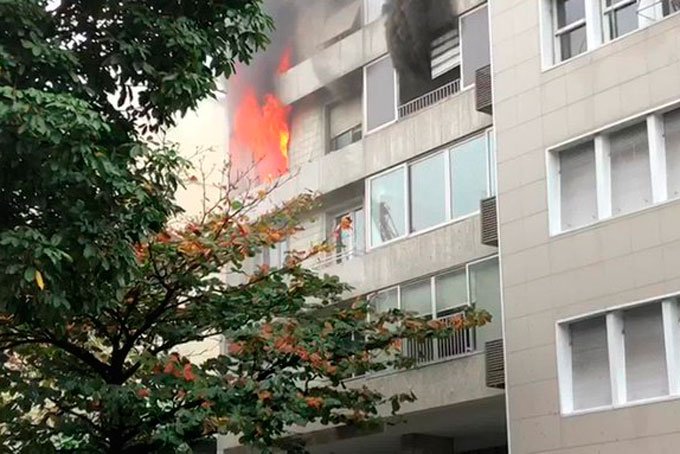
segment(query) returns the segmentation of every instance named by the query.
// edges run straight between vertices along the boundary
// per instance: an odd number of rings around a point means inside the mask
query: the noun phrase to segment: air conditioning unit
[[[491,65],[487,65],[476,70],[475,76],[476,110],[488,114],[492,114],[492,82]]]
[[[496,196],[494,196],[480,200],[481,234],[481,243],[490,246],[498,246],[498,236],[497,215]]]
[[[503,339],[498,339],[496,340],[485,342],[486,385],[486,386],[493,388],[504,389],[505,387],[503,343]]]

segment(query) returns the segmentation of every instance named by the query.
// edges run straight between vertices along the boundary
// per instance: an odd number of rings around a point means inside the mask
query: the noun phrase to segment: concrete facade
[[[326,239],[333,228],[333,217],[346,208],[363,207],[365,216],[368,203],[367,181],[377,174],[441,150],[447,150],[471,137],[483,135],[493,126],[492,116],[476,111],[474,86],[460,90],[372,132],[366,132],[364,76],[364,67],[388,54],[385,32],[385,17],[360,26],[341,39],[301,60],[279,78],[277,96],[292,106],[289,179],[270,197],[269,203],[285,200],[302,191],[311,190],[321,194],[322,206],[305,224],[305,230],[289,240],[289,248],[303,248]],[[334,428],[308,427],[302,430],[311,441],[312,452],[356,453],[429,452],[447,454],[507,452],[504,392],[486,386],[484,341],[502,338],[501,303],[498,298],[485,306],[494,316],[492,324],[476,332],[477,342],[469,352],[426,362],[407,372],[392,372],[349,381],[348,386],[367,385],[388,395],[413,391],[419,400],[404,407],[402,424],[375,435],[345,437],[337,435]],[[481,244],[480,215],[476,211],[373,248],[367,245],[349,259],[338,261],[332,255],[326,263],[309,263],[321,272],[336,275],[354,287],[348,298],[373,295],[377,292],[422,279],[430,279],[454,269],[466,270],[466,265],[497,256],[497,248]],[[335,133],[357,123],[364,124],[362,139],[330,153],[329,142]],[[485,5],[484,0],[451,0],[453,12],[464,13]],[[227,453],[248,452],[231,437],[220,440],[219,451]],[[370,226],[368,215],[364,224]]]
[[[607,453],[677,453],[680,440],[680,403],[671,396],[662,402],[637,404],[573,414],[561,412],[556,331],[557,322],[622,305],[680,292],[680,204],[672,200],[564,233],[551,234],[549,227],[550,207],[550,177],[546,161],[550,148],[680,100],[680,16],[673,15],[558,64],[546,63],[546,12],[550,2],[531,0],[490,1],[494,92],[494,117],[498,154],[499,229],[502,272],[510,449],[513,454],[546,453],[566,454]]]

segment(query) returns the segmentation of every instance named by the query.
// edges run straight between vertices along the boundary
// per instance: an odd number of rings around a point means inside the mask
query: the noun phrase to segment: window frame
[[[586,54],[602,46],[620,39],[679,13],[680,9],[676,11],[669,10],[668,14],[664,14],[664,0],[639,0],[640,4],[637,9],[638,13],[638,25],[636,29],[616,37],[612,38],[606,18],[612,7],[618,9],[636,0],[620,0],[607,8],[604,0],[584,0],[586,11],[585,17],[586,37],[587,48],[584,52],[566,59],[561,58],[558,40],[556,38],[558,31],[566,33],[567,26],[561,28],[557,27],[556,0],[540,0],[539,5],[539,10],[541,37],[542,70],[545,71]],[[640,13],[648,9],[650,13]],[[572,31],[576,27],[573,23],[568,25],[573,26]]]
[[[680,108],[678,101],[636,115],[546,149],[547,187],[549,218],[549,233],[551,237],[581,230],[608,220],[635,214],[678,199],[677,197],[669,197],[668,191],[666,161],[666,147],[664,129],[664,115]],[[619,214],[612,214],[611,181],[611,172],[608,136],[617,131],[642,122],[646,122],[649,151],[649,168],[651,181],[652,203],[639,209]],[[595,150],[596,181],[598,220],[568,229],[561,228],[561,202],[559,153],[567,152],[575,146],[593,139]]]
[[[352,248],[342,251],[340,251],[335,247],[332,254],[335,258],[336,263],[344,263],[356,257],[364,254],[366,249],[366,227],[364,224],[364,230],[363,235],[364,241],[364,245],[357,245],[356,220],[360,216],[357,212],[364,211],[363,217],[365,222],[365,208],[360,203],[356,203],[349,206],[345,209],[333,211],[328,217],[331,225],[329,233],[329,237],[333,235],[338,226],[338,221],[347,215],[351,218],[353,226],[352,237]]]
[[[602,16],[602,27],[605,42],[611,41],[624,36],[642,27],[643,26],[642,21],[639,15],[639,8],[636,8],[636,15],[637,25],[636,29],[616,36],[611,35],[613,31],[611,28],[611,14],[616,14],[617,11],[632,4],[638,4],[638,0],[613,0],[612,4],[608,6],[606,4],[607,0],[601,0]]]
[[[368,72],[370,67],[375,65],[386,59],[390,59],[391,57],[389,53],[381,56],[364,65],[362,69],[362,132],[362,138],[387,127],[395,123],[399,120],[399,84],[399,76],[393,64],[392,67],[394,86],[393,100],[394,110],[394,118],[391,120],[377,126],[372,129],[369,129],[368,113],[368,85],[367,87]]]
[[[562,416],[569,416],[609,410],[680,398],[680,322],[680,296],[676,293],[647,299],[556,321],[556,339],[557,373],[560,402],[560,412]],[[668,385],[668,394],[649,398],[629,400],[626,392],[625,341],[623,330],[623,316],[625,311],[650,304],[660,304],[662,313],[663,344],[665,353]],[[612,404],[575,410],[574,407],[571,344],[569,328],[571,324],[601,316],[606,316],[606,330],[612,400]]]
[[[458,222],[479,214],[479,209],[467,214],[453,218],[453,199],[451,175],[451,152],[457,148],[473,140],[484,139],[485,145],[486,193],[486,197],[492,195],[496,185],[491,181],[492,175],[488,167],[495,157],[495,142],[488,141],[493,133],[493,128],[487,128],[437,150],[384,170],[365,179],[365,198],[364,202],[366,221],[366,252],[385,246],[404,239],[423,234],[450,224]],[[410,184],[411,174],[410,169],[412,165],[432,157],[439,153],[445,153],[445,197],[447,218],[442,222],[417,231],[411,231],[411,211]],[[400,168],[404,171],[403,189],[404,193],[404,210],[405,217],[404,234],[378,244],[374,244],[372,221],[371,193],[373,181]]]
[[[442,312],[457,311],[462,310],[471,306],[471,276],[470,269],[478,264],[499,259],[498,253],[488,256],[473,260],[464,264],[441,271],[434,274],[423,276],[399,283],[382,289],[373,293],[376,295],[397,289],[397,309],[404,310],[402,302],[402,288],[425,280],[429,280],[431,299],[431,312],[422,316],[429,315],[435,320],[441,318],[448,317],[448,315],[438,316],[437,310],[436,291],[436,278],[455,272],[465,271],[466,284],[466,302],[446,309]],[[499,261],[498,265],[500,269]]]
[[[369,20],[368,13],[368,3],[372,0],[363,0],[362,3],[362,25],[366,26],[380,19],[383,15],[384,14],[379,14],[378,16],[374,18]],[[381,6],[381,10],[384,5],[384,0],[383,1]]]
[[[363,137],[363,124],[359,123],[353,126],[346,129],[342,131],[334,136],[330,137],[328,141],[328,153],[331,153],[342,150],[356,143],[361,141]],[[343,147],[333,148],[333,142],[337,140],[340,137],[346,134],[350,134],[350,140],[353,136],[357,130],[361,135],[357,140],[350,141],[351,142]]]
[[[465,17],[475,13],[482,9],[486,9],[487,17],[486,16],[489,35],[489,39],[488,43],[489,47],[489,54],[491,57],[491,30],[490,15],[488,5],[489,4],[485,2],[461,14],[458,18],[459,48],[460,46],[460,61],[458,66],[460,67],[460,90],[462,91],[476,86],[476,80],[471,81],[469,84],[465,85],[464,80],[465,60],[464,53],[463,32],[462,24]]]
[[[570,60],[575,57],[586,52],[590,49],[590,44],[588,41],[588,0],[584,0],[584,17],[562,27],[559,27],[557,10],[558,8],[558,0],[550,0],[550,9],[552,28],[551,32],[552,36],[553,59],[553,63],[556,64]],[[567,58],[562,58],[562,54],[561,37],[566,34],[571,32],[584,26],[586,33],[586,50],[580,53]]]

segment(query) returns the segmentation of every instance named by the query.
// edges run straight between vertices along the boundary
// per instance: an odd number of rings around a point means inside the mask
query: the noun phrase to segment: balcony
[[[422,340],[407,340],[404,344],[404,355],[415,360],[416,364],[420,365],[461,356],[475,352],[475,330],[472,328],[465,329],[456,331],[453,335],[443,338],[433,338]],[[463,311],[459,311],[437,319],[440,321],[453,324],[455,320],[463,316]]]

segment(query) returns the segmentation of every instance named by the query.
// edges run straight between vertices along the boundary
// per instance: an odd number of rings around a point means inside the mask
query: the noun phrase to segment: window
[[[598,407],[611,404],[611,393],[605,316],[572,324],[569,328],[571,343],[574,408],[576,410],[592,407]]]
[[[361,124],[359,124],[331,138],[330,143],[330,151],[336,151],[358,141],[362,139],[362,128]]]
[[[616,127],[594,135],[577,144],[554,151],[548,154],[550,225],[553,234],[583,226],[607,218],[637,211],[649,206],[680,196],[680,109],[670,111],[653,113],[624,127]]]
[[[465,269],[459,269],[435,277],[436,310],[438,314],[445,313],[453,309],[458,308],[468,303],[468,296],[467,273]]]
[[[391,58],[387,56],[365,67],[365,94],[364,98],[366,103],[366,130],[371,131],[381,126],[396,120],[397,110],[396,102],[397,92],[396,73],[393,67]]]
[[[410,176],[409,187],[410,198],[411,231],[415,232],[444,222],[447,218],[446,197],[445,153],[439,153],[410,165]]]
[[[453,218],[464,216],[479,211],[479,201],[487,196],[489,188],[488,179],[488,144],[485,137],[478,137],[450,150],[451,168],[452,202]]]
[[[379,292],[371,299],[371,303],[373,310],[379,313],[387,312],[393,309],[399,309],[399,300],[398,287],[393,288]]]
[[[574,322],[558,325],[558,363],[560,390],[563,412],[567,412],[620,405],[672,395],[680,395],[680,387],[675,376],[679,373],[678,348],[680,325],[678,318],[680,311],[676,297],[659,300],[612,311]]]
[[[664,138],[666,157],[667,178],[668,198],[675,198],[680,196],[680,108],[664,115],[663,119],[664,125]]]
[[[401,291],[401,306],[404,311],[411,312],[420,315],[432,316],[432,304],[431,283],[430,278],[402,286]]]
[[[586,18],[585,0],[555,0],[554,5],[555,13],[555,42],[557,61],[563,61],[573,57],[587,50]]]
[[[638,28],[638,0],[605,0],[604,11],[604,22],[607,39],[613,39],[632,31]]]
[[[364,0],[364,15],[365,25],[376,20],[382,16],[384,7],[386,0]]]
[[[628,310],[623,312],[624,340],[627,391],[627,400],[632,401],[665,395],[669,392],[665,353],[661,304],[651,304]]]
[[[500,316],[500,283],[497,256],[481,260],[453,270],[404,284],[379,292],[371,298],[371,305],[375,311],[382,312],[395,308],[429,319],[451,320],[460,317],[469,304],[475,304],[497,316]],[[418,363],[470,353],[475,350],[476,339],[486,340],[486,337],[477,335],[487,327],[481,327],[476,329],[467,329],[457,332],[450,337],[436,340],[428,339],[407,343],[405,350],[406,355],[417,359]],[[495,318],[490,326],[496,325],[495,340],[501,337],[499,321]]]
[[[328,107],[326,115],[329,141],[329,152],[336,151],[362,139],[362,104],[360,90],[360,78],[352,78],[348,83],[352,93],[344,99],[338,101]]]
[[[609,137],[611,168],[612,213],[616,215],[631,212],[652,204],[650,165],[649,156],[649,149],[646,124],[644,122],[613,133]]]
[[[367,192],[370,196],[369,215],[371,222],[370,247],[375,247],[400,237],[439,225],[447,221],[460,218],[478,212],[480,200],[488,195],[491,189],[489,170],[489,163],[492,158],[491,142],[486,139],[490,136],[488,132],[480,136],[436,153],[367,180]]]
[[[552,28],[546,27],[543,31],[544,64],[548,65],[561,62],[642,27],[650,25],[666,16],[680,11],[680,1],[676,0],[542,0],[543,24],[552,24]]]
[[[360,255],[364,250],[365,246],[364,233],[365,229],[364,224],[364,212],[363,208],[357,208],[334,217],[333,230],[336,248],[335,254],[337,263],[341,263],[350,259],[356,255]],[[346,220],[350,222],[351,228],[345,228],[342,227]]]
[[[405,207],[405,169],[402,167],[377,177],[370,181],[370,205],[371,239],[372,245],[375,246],[402,236],[406,234],[405,223],[406,218]]]
[[[597,202],[594,145],[592,141],[565,152],[560,153],[560,179],[561,215],[562,229],[566,230],[591,223],[597,220]]]
[[[288,241],[283,241],[270,248],[263,249],[261,255],[261,265],[265,265],[274,268],[279,268],[283,266],[285,262],[289,247],[288,246]]]
[[[669,15],[674,13],[680,11],[680,0],[662,0],[662,12],[663,16]]]
[[[463,86],[468,86],[474,84],[476,70],[490,64],[489,33],[488,15],[487,6],[475,10],[468,14],[461,17],[462,52],[463,56],[462,80]]]

